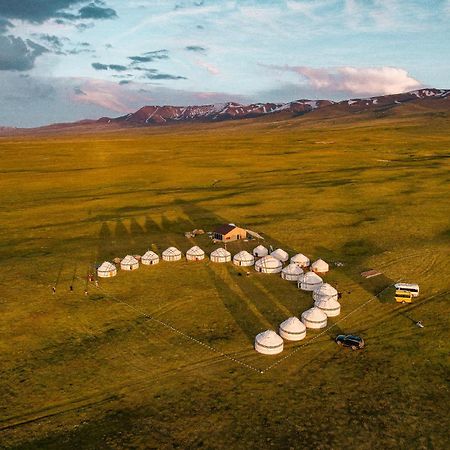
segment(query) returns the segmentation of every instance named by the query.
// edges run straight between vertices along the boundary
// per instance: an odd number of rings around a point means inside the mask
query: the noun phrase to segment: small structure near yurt
[[[268,249],[262,245],[259,245],[253,249],[253,252],[252,252],[255,257],[263,257],[268,255],[269,253]]]
[[[267,255],[256,261],[255,265],[255,269],[257,272],[266,273],[277,273],[281,272],[283,267],[281,262],[277,259],[269,255]]]
[[[320,259],[317,260],[311,264],[311,269],[313,272],[320,273],[325,273],[329,271],[329,265],[324,260]]]
[[[113,260],[113,263],[117,265],[119,265],[121,261],[121,258],[117,257],[116,256]]]
[[[299,288],[306,291],[313,291],[318,288],[323,284],[323,280],[320,276],[313,272],[310,271],[300,275],[298,281],[298,288]]]
[[[271,256],[277,259],[282,262],[284,262],[288,261],[289,257],[288,253],[282,249],[280,248],[279,248],[272,252],[271,251]]]
[[[298,341],[304,339],[306,335],[306,326],[296,317],[291,317],[286,320],[280,324],[279,329],[279,333],[282,338],[287,340],[294,341]]]
[[[117,269],[115,265],[108,261],[105,261],[98,267],[97,272],[98,277],[105,278],[113,277],[117,275]]]
[[[261,354],[272,355],[278,354],[282,352],[284,347],[284,343],[282,338],[273,330],[267,330],[258,334],[255,339],[255,350]]]
[[[291,257],[290,262],[293,263],[297,264],[300,267],[304,268],[309,266],[310,264],[310,259],[303,254],[301,253],[299,253]]]
[[[234,224],[225,224],[214,230],[214,240],[226,242],[244,239],[247,237],[247,233],[245,229],[238,227]]]
[[[197,246],[193,246],[193,247],[189,249],[186,253],[186,259],[190,261],[196,261],[203,260],[205,257],[205,253],[201,248]]]
[[[169,262],[181,260],[182,255],[180,250],[174,247],[170,247],[168,248],[162,252],[162,259],[165,261],[169,261]]]
[[[314,301],[333,299],[336,300],[338,299],[338,292],[334,287],[327,283],[325,283],[313,291],[313,297]]]
[[[158,264],[159,262],[159,256],[154,252],[150,250],[148,250],[141,258],[141,263],[145,265],[151,265]]]
[[[326,327],[327,323],[327,315],[320,309],[315,306],[303,312],[301,316],[301,320],[307,328],[318,329]]]
[[[221,263],[230,262],[231,260],[231,253],[226,250],[226,249],[222,248],[218,248],[211,253],[210,256],[211,261],[217,263]]]
[[[281,276],[284,279],[290,281],[298,281],[300,275],[303,274],[303,270],[296,264],[292,263],[282,269]]]
[[[139,268],[139,263],[135,257],[130,255],[128,255],[124,258],[123,258],[120,264],[121,269],[127,271],[131,271],[135,270]]]
[[[254,256],[248,252],[244,250],[234,255],[233,260],[233,264],[237,265],[238,266],[252,266],[254,263]]]
[[[330,298],[322,298],[318,300],[315,301],[314,305],[321,310],[329,317],[334,317],[339,315],[340,314],[341,306],[339,302],[334,298],[332,297],[328,297]]]

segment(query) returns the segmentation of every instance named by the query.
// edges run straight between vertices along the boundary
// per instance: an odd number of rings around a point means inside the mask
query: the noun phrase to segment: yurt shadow
[[[97,243],[96,260],[99,260],[111,256],[111,248],[113,244],[113,235],[109,226],[107,222],[103,222],[100,228],[97,239]]]
[[[139,223],[135,217],[130,218],[130,231],[129,231],[131,236],[139,238],[145,235],[145,228],[139,224]]]
[[[218,295],[224,306],[247,339],[252,345],[256,334],[267,328],[267,324],[256,315],[248,306],[246,300],[242,296],[232,289],[229,286],[220,276],[215,273],[213,268],[207,264],[206,269],[216,289]]]
[[[227,270],[230,276],[251,303],[268,322],[274,327],[278,325],[280,318],[286,317],[287,311],[280,307],[268,297],[266,293],[255,283],[252,280],[245,276],[239,276],[239,272],[232,266],[227,266]]]

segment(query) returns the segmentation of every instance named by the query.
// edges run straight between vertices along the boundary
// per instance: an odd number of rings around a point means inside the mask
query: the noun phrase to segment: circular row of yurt
[[[226,249],[222,248],[218,248],[211,253],[210,256],[211,261],[217,263],[221,263],[230,262],[231,260],[231,253],[226,250]]]
[[[279,333],[282,338],[287,340],[294,341],[298,341],[303,339],[306,335],[306,326],[296,317],[290,317],[280,324],[279,329]]]
[[[263,257],[257,261],[256,261],[255,265],[255,269],[257,272],[266,273],[277,273],[281,272],[283,267],[281,261],[269,255]]]
[[[120,265],[121,269],[123,270],[130,271],[135,270],[139,268],[139,262],[134,256],[128,255],[121,260]]]
[[[106,261],[105,261],[98,267],[97,271],[98,277],[105,278],[113,277],[117,275],[117,269],[115,265],[110,262]]]
[[[238,266],[252,266],[254,263],[254,256],[248,252],[246,251],[242,251],[233,256],[233,263]]]
[[[174,247],[170,247],[168,248],[162,252],[162,259],[166,261],[176,261],[180,260],[182,256],[181,251]]]
[[[290,258],[290,262],[298,265],[299,267],[304,268],[309,266],[310,264],[310,259],[303,254],[299,253]]]
[[[300,274],[298,280],[298,287],[303,290],[308,291],[313,291],[318,288],[323,284],[323,282],[322,278],[315,273],[310,271],[303,274]]]
[[[267,330],[258,334],[255,339],[255,350],[263,354],[270,355],[274,355],[282,352],[284,345],[283,339],[273,330]]]
[[[289,257],[288,253],[282,249],[280,248],[277,249],[270,253],[270,255],[275,258],[282,262],[284,262],[288,261]]]
[[[257,247],[253,249],[253,256],[258,257],[263,257],[268,255],[269,253],[268,249],[265,247],[261,245],[258,245]]]
[[[154,252],[150,250],[148,250],[141,258],[141,263],[145,265],[151,265],[158,264],[159,262],[159,256]]]
[[[205,257],[205,253],[201,248],[197,246],[193,246],[193,247],[189,249],[186,253],[186,259],[190,261],[196,261],[203,260]]]
[[[326,327],[327,323],[327,315],[322,310],[315,306],[303,312],[301,316],[301,320],[307,328],[318,329]]]
[[[303,274],[303,270],[299,266],[294,263],[292,263],[282,269],[281,276],[284,279],[290,281],[298,281],[300,275]]]

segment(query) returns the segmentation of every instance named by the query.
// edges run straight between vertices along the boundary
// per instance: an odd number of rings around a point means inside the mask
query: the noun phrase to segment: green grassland
[[[381,118],[366,116],[315,121],[314,117],[280,120],[269,119],[135,129],[1,138],[0,319],[0,448],[163,448],[359,448],[449,448],[449,359],[449,172],[450,122],[447,115],[412,112]],[[215,247],[206,235],[187,240],[183,232],[197,228],[209,230],[224,222],[233,222],[265,234],[267,244],[330,261],[331,271],[324,278],[343,292],[341,316],[330,320],[326,332],[310,331],[303,342],[286,344],[281,356],[261,356],[252,349],[255,334],[309,308],[312,297],[276,275],[250,274],[230,264],[182,261],[138,269],[88,287],[89,296],[84,295],[88,268],[105,260],[174,245],[184,251],[196,243],[209,252]],[[394,304],[389,286],[399,280],[420,283],[422,295],[411,305]],[[339,332],[361,333],[368,346],[361,352],[345,351],[332,341]],[[232,253],[255,246],[254,241],[229,244]],[[383,275],[365,281],[359,273],[374,267]],[[423,330],[415,326],[417,319],[425,323]],[[50,289],[56,283],[56,296]]]

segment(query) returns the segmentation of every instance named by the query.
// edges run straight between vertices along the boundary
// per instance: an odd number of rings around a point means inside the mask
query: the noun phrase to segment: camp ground
[[[447,119],[415,110],[398,117],[327,120],[325,127],[300,116],[280,124],[255,120],[173,127],[147,128],[91,134],[25,136],[0,139],[2,155],[1,282],[0,446],[8,448],[172,448],[394,448],[442,448],[448,437],[446,359],[448,352],[448,293],[447,216],[442,191],[447,175],[445,154],[449,144]],[[247,232],[245,238],[215,241],[209,233],[230,222]],[[418,284],[421,292],[408,303],[395,302],[395,283]],[[362,336],[366,347],[356,350],[335,343],[338,334]],[[271,255],[280,248],[289,255],[285,262]],[[219,262],[211,262],[210,255],[220,247],[227,251],[218,255]],[[259,353],[255,347],[257,341],[274,354]],[[310,265],[321,259],[329,266],[320,266],[313,272]],[[123,270],[120,262],[128,255],[128,263]],[[371,271],[378,274],[367,278],[361,274]]]

